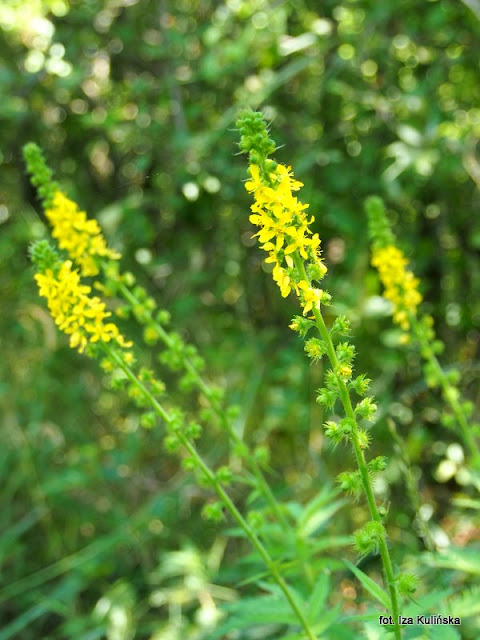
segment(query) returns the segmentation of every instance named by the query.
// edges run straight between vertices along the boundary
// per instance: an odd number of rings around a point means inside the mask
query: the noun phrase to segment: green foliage
[[[175,432],[162,433],[149,410],[121,391],[129,383],[120,367],[99,372],[92,362],[69,351],[37,296],[26,251],[31,242],[46,239],[45,217],[25,176],[20,146],[33,139],[43,148],[63,189],[101,223],[112,246],[124,253],[122,280],[113,268],[102,295],[115,296],[115,317],[147,354],[145,368],[162,367],[156,392],[167,386],[173,403],[184,405],[191,438],[197,437],[199,408],[202,413],[202,452],[215,468],[232,467],[235,500],[267,538],[296,592],[301,594],[320,638],[379,637],[378,612],[340,558],[354,559],[349,532],[366,522],[361,501],[347,507],[330,493],[319,499],[319,485],[329,485],[347,465],[344,445],[327,449],[323,425],[338,408],[336,380],[322,380],[322,363],[309,362],[287,324],[299,308],[279,296],[252,244],[247,198],[238,185],[245,176],[243,159],[236,158],[234,124],[239,108],[260,106],[274,124],[278,159],[292,165],[302,182],[329,269],[329,288],[334,304],[325,311],[332,338],[352,333],[357,356],[349,390],[364,397],[370,384],[378,409],[371,427],[376,495],[385,506],[384,525],[395,542],[395,559],[420,577],[419,589],[406,611],[446,611],[463,616],[461,629],[409,629],[404,637],[478,638],[477,578],[478,482],[455,435],[453,415],[446,413],[435,370],[426,371],[432,390],[425,384],[420,350],[397,348],[401,332],[392,328],[375,274],[368,266],[368,241],[361,201],[379,193],[425,293],[426,312],[433,316],[438,339],[431,347],[450,371],[458,369],[460,394],[474,405],[464,411],[478,423],[479,269],[479,101],[478,71],[480,24],[472,3],[454,1],[381,3],[369,0],[290,3],[185,1],[173,3],[46,0],[3,0],[0,7],[0,284],[2,355],[0,362],[1,454],[0,639],[129,637],[191,640],[232,635],[238,620],[243,637],[298,638],[298,632],[276,621],[259,627],[249,615],[259,596],[256,581],[267,577],[243,539],[224,539],[223,526],[202,518],[208,491],[183,474],[178,457],[181,445]],[[177,372],[186,344],[199,348],[189,359],[214,387],[227,388],[228,416],[240,442],[229,450],[218,420],[189,375]],[[304,533],[289,539],[244,465],[246,451],[255,451],[290,525]],[[359,575],[382,582],[377,557],[367,555]],[[417,524],[422,521],[443,553],[421,556],[425,539]],[[400,434],[401,454],[395,448],[384,417],[392,417]],[[413,504],[403,474],[404,454],[419,503]],[[157,324],[170,335],[169,313],[174,326],[171,348],[164,348]],[[267,585],[260,597],[278,609],[278,595]],[[300,337],[313,329],[310,319],[296,316]],[[123,285],[136,297],[134,304],[119,299]],[[349,425],[334,415],[333,428],[348,431]],[[41,161],[32,146],[30,163]],[[163,308],[151,309],[151,297]]]

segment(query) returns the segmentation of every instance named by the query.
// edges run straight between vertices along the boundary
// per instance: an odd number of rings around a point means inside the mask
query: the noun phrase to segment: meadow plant
[[[219,523],[227,511],[261,558],[266,569],[289,604],[306,637],[313,640],[317,637],[298,598],[283,577],[279,561],[275,561],[255,530],[262,516],[253,511],[245,518],[227,493],[227,487],[235,480],[234,473],[227,465],[214,470],[200,453],[195,442],[201,437],[203,428],[200,420],[188,420],[182,408],[169,406],[164,383],[157,378],[153,370],[139,365],[131,341],[127,341],[111,318],[112,314],[100,298],[92,294],[92,286],[85,284],[82,278],[104,276],[104,281],[96,280],[92,285],[106,297],[121,296],[126,303],[117,308],[116,314],[122,319],[132,316],[144,327],[143,338],[150,347],[159,341],[167,348],[159,355],[159,361],[174,371],[184,371],[179,386],[184,391],[193,387],[200,391],[211,407],[202,413],[203,422],[208,421],[215,415],[233,445],[235,455],[243,461],[246,468],[241,480],[253,485],[252,494],[262,495],[267,508],[285,533],[291,526],[265,478],[262,468],[268,462],[268,449],[258,446],[253,452],[233,429],[232,420],[237,414],[236,407],[223,407],[221,391],[208,385],[201,373],[205,363],[193,346],[184,342],[179,333],[166,330],[165,326],[169,321],[168,311],[156,309],[156,303],[136,281],[132,273],[121,273],[118,264],[121,255],[108,247],[97,222],[91,219],[60,191],[38,147],[31,142],[24,149],[26,164],[43,204],[46,217],[52,225],[52,236],[57,240],[58,248],[67,254],[67,259],[46,241],[37,241],[29,251],[36,270],[35,279],[56,324],[69,338],[71,347],[99,361],[101,367],[110,377],[110,386],[114,389],[126,388],[130,397],[141,410],[140,423],[146,428],[152,428],[160,421],[166,429],[164,444],[167,452],[180,454],[184,469],[195,473],[199,484],[213,490],[219,500],[205,504],[203,515],[208,520]]]
[[[419,290],[420,282],[408,268],[408,261],[398,244],[388,219],[383,201],[378,196],[371,196],[365,203],[369,224],[369,231],[372,244],[372,264],[378,271],[381,282],[384,288],[384,297],[392,303],[393,315],[393,322],[399,325],[403,331],[401,343],[412,343],[417,346],[424,362],[424,376],[429,388],[440,388],[444,401],[451,411],[442,413],[442,423],[451,430],[456,428],[471,459],[472,467],[478,470],[480,466],[480,452],[478,441],[480,426],[472,421],[473,403],[462,398],[458,385],[461,377],[458,369],[451,367],[447,372],[436,357],[444,350],[444,344],[435,336],[432,316],[420,313],[419,308],[423,298]]]
[[[291,168],[274,161],[270,156],[277,148],[270,136],[262,113],[246,111],[236,122],[241,136],[240,149],[249,155],[249,177],[244,188],[255,197],[250,221],[260,229],[255,235],[268,255],[266,262],[273,265],[272,276],[284,298],[294,292],[302,309],[302,315],[294,317],[290,326],[303,339],[306,354],[314,363],[326,356],[331,368],[325,373],[325,386],[318,389],[317,402],[331,411],[339,403],[345,415],[342,419],[325,422],[325,434],[335,446],[345,442],[351,445],[357,469],[342,472],[338,477],[340,488],[357,499],[363,494],[368,505],[370,520],[354,535],[356,551],[360,556],[379,552],[382,560],[385,584],[389,597],[389,608],[393,616],[395,637],[401,638],[401,630],[398,621],[400,610],[400,595],[410,595],[415,589],[416,578],[412,575],[396,572],[390,554],[385,526],[373,490],[374,477],[386,468],[387,460],[383,455],[367,460],[366,456],[372,436],[364,424],[375,419],[376,405],[374,399],[368,392],[370,381],[364,374],[354,375],[355,346],[340,337],[349,336],[349,322],[345,316],[338,316],[328,330],[321,309],[331,304],[331,295],[319,286],[328,271],[321,256],[319,235],[311,231],[310,226],[315,219],[306,212],[309,204],[304,204],[294,195],[304,184],[294,179]],[[318,334],[307,338],[309,331]]]
[[[209,487],[218,499],[205,505],[203,515],[216,523],[228,512],[262,560],[267,571],[290,606],[303,635],[311,640],[318,637],[319,622],[299,595],[285,580],[283,563],[269,549],[270,542],[254,512],[245,517],[230,497],[228,488],[237,478],[229,465],[214,469],[199,449],[204,425],[216,420],[242,464],[253,495],[261,495],[266,515],[280,524],[285,536],[295,535],[288,514],[271,489],[264,474],[269,452],[264,448],[251,449],[231,426],[238,409],[224,406],[221,390],[209,385],[202,372],[206,365],[194,346],[185,342],[179,333],[168,329],[169,313],[158,309],[155,300],[137,283],[133,273],[120,271],[120,254],[108,247],[97,221],[90,219],[60,190],[38,147],[30,142],[24,149],[28,170],[36,185],[58,249],[43,240],[32,245],[31,256],[36,269],[35,279],[57,326],[69,337],[71,347],[99,361],[113,389],[125,389],[141,411],[140,423],[147,428],[163,424],[166,450],[179,455],[186,470],[193,472],[201,486]],[[388,629],[398,639],[403,634],[399,620],[402,597],[410,598],[416,588],[416,577],[399,571],[392,561],[384,519],[386,510],[377,503],[374,492],[374,478],[388,466],[385,456],[367,458],[372,436],[366,425],[375,419],[376,404],[369,392],[370,381],[365,374],[354,374],[355,347],[347,340],[350,330],[347,318],[339,315],[328,329],[322,312],[331,302],[331,295],[322,287],[327,270],[321,255],[319,235],[310,230],[315,218],[307,213],[308,206],[294,195],[303,185],[293,177],[292,169],[270,158],[276,147],[262,114],[248,111],[237,120],[241,151],[249,154],[249,177],[244,186],[254,199],[250,221],[259,229],[255,234],[267,255],[266,262],[272,266],[272,276],[284,298],[295,293],[302,312],[293,318],[290,327],[304,341],[304,349],[312,364],[326,357],[330,366],[316,400],[327,409],[342,408],[343,417],[325,422],[325,433],[335,446],[347,443],[351,448],[356,468],[343,471],[337,478],[341,490],[357,499],[364,497],[371,518],[354,536],[354,548],[360,557],[379,554],[383,566],[385,594],[358,567],[347,565],[393,617]],[[160,343],[165,349],[157,356],[162,365],[181,374],[179,388],[185,392],[195,389],[210,406],[201,412],[200,418],[190,419],[182,408],[172,404],[164,384],[152,369],[139,365],[137,349],[113,320],[105,301],[123,299],[115,312],[120,321],[133,317],[143,328],[143,339],[150,348]],[[416,326],[416,311],[421,299],[414,276],[403,271],[402,287],[396,279],[406,263],[396,248],[386,224],[377,221],[389,243],[379,244],[375,260],[385,278],[387,293],[395,307],[395,320],[406,331]],[[417,324],[425,332],[425,322]],[[103,296],[92,295],[93,288]],[[453,384],[446,378],[445,385]]]

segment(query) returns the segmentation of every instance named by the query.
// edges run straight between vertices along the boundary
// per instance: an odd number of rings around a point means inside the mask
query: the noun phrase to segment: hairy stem
[[[309,640],[318,640],[289,587],[281,575],[277,565],[251,527],[239,511],[213,472],[197,450],[194,444],[180,431],[176,431],[176,436],[202,471],[212,487],[228,511],[261,557],[268,571],[283,593]],[[172,423],[171,417],[150,391],[116,352],[112,347],[104,343],[103,348],[110,358],[123,370],[127,377],[144,395],[157,415],[168,424]]]
[[[372,520],[384,526],[378,511],[373,491],[372,484],[358,432],[358,424],[352,404],[349,391],[344,381],[339,379],[340,397],[346,416],[353,426],[351,439],[369,510]],[[384,571],[385,579],[391,602],[391,611],[394,623],[393,630],[397,639],[401,639],[401,629],[398,623],[399,609],[399,600],[393,567],[386,539],[382,536],[379,541],[379,549]],[[319,309],[314,308],[313,313],[317,329],[327,348],[327,355],[334,371],[338,368],[339,363],[332,340],[321,313]],[[299,254],[295,253],[294,261],[302,279],[311,285],[304,263]]]
[[[235,445],[244,445],[243,440],[238,436],[225,413],[224,409],[219,401],[215,396],[214,392],[188,357],[184,357],[183,362],[184,368],[193,378],[198,388],[203,394],[218,418],[222,427],[228,434]],[[262,470],[254,456],[250,454],[247,458],[257,482],[257,488],[264,497],[272,512],[276,517],[284,531],[288,531],[290,526],[281,508],[263,474]],[[156,322],[151,313],[147,311],[149,321],[156,331],[161,340],[168,349],[174,345],[170,336],[160,323]],[[123,282],[119,286],[119,291],[126,301],[133,306],[141,303],[134,294]]]
[[[420,346],[423,358],[427,361],[435,372],[441,388],[444,399],[450,407],[454,415],[460,429],[460,433],[464,443],[471,456],[474,467],[480,468],[480,450],[468,422],[467,416],[458,397],[458,393],[456,388],[449,380],[447,375],[438,360],[416,316],[410,314],[410,321],[414,335]]]

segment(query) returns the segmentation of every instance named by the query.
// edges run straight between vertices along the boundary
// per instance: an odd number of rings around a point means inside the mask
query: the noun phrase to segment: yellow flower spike
[[[38,286],[40,295],[46,298],[49,310],[55,322],[63,332],[69,336],[70,346],[83,353],[88,343],[103,342],[114,342],[122,348],[128,348],[132,346],[132,342],[127,342],[115,324],[111,322],[105,323],[105,319],[111,316],[103,302],[96,296],[91,296],[91,286],[82,285],[78,270],[72,268],[72,262],[68,260],[61,264],[56,275],[51,268],[42,273],[38,273],[34,276]]]
[[[252,213],[248,220],[261,229],[253,237],[258,237],[262,249],[268,253],[267,263],[274,263],[273,278],[280,288],[283,297],[287,297],[293,288],[298,294],[299,290],[296,283],[292,281],[286,269],[295,269],[294,253],[304,260],[309,260],[317,267],[315,279],[321,278],[327,272],[320,255],[320,239],[317,233],[312,236],[309,226],[314,220],[313,216],[307,218],[305,211],[309,205],[301,202],[291,193],[303,187],[303,183],[294,179],[290,167],[278,164],[270,176],[272,187],[264,185],[261,180],[261,168],[253,163],[249,168],[251,179],[245,183],[245,188],[254,195],[254,202],[251,206]],[[314,307],[318,308],[323,291],[311,288],[309,292],[303,291],[305,314]]]
[[[100,273],[95,258],[120,259],[120,254],[108,248],[97,221],[92,219],[88,219],[85,212],[79,210],[76,204],[68,198],[60,191],[55,191],[52,206],[45,211],[46,216],[53,228],[52,235],[57,241],[59,247],[67,252],[69,256],[79,267],[83,276],[94,276]]]
[[[394,305],[393,321],[405,331],[410,330],[409,314],[416,315],[417,308],[422,301],[422,297],[418,290],[419,281],[411,272],[406,269],[408,262],[402,251],[393,245],[373,250],[372,265],[378,269],[380,279],[385,288],[384,296]]]

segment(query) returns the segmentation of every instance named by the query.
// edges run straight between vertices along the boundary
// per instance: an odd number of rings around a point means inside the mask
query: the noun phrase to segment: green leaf
[[[367,575],[347,560],[343,560],[346,565],[354,574],[362,584],[367,591],[377,600],[381,603],[383,607],[389,611],[391,610],[391,603],[389,598],[383,589]]]
[[[301,515],[298,520],[298,535],[302,537],[306,538],[314,534],[321,527],[326,524],[339,509],[346,503],[345,499],[333,501],[332,499],[337,493],[330,490],[323,490],[304,507]]]
[[[330,579],[326,572],[324,572],[318,576],[314,589],[308,601],[308,612],[309,618],[313,621],[317,620],[319,615],[323,614],[324,610],[324,606],[330,591]]]
[[[453,597],[447,601],[447,608],[450,614],[462,618],[480,614],[480,586],[476,586],[472,588],[465,590],[457,596]]]
[[[420,561],[429,566],[440,568],[445,568],[472,574],[480,575],[480,554],[478,549],[469,549],[452,547],[440,553],[425,553],[420,556]]]
[[[298,625],[299,621],[291,609],[285,603],[285,599],[281,598],[276,595],[269,595],[264,597],[246,598],[234,603],[230,603],[222,607],[229,615],[227,621],[218,628],[214,633],[210,634],[211,640],[222,637],[228,632],[234,630],[246,629],[256,625]]]

